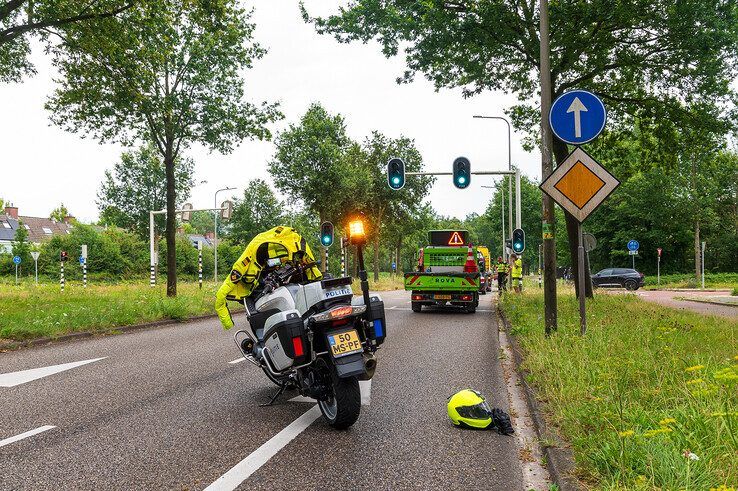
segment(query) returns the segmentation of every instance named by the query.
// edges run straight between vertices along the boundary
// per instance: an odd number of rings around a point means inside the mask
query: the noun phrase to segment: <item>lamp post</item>
[[[217,284],[218,278],[218,256],[217,229],[217,225],[218,221],[219,211],[216,210],[214,216],[214,241],[213,245],[214,249],[214,280]],[[214,197],[214,208],[218,208],[217,197],[218,193],[222,191],[227,191],[237,189],[234,187],[227,187],[216,190]]]
[[[501,116],[496,116],[474,115],[473,118],[480,119],[492,119],[501,120],[505,122],[507,126],[508,142],[508,170],[512,170],[511,165],[511,126],[509,120]],[[508,216],[509,236],[512,236],[513,226],[513,218],[512,211],[513,207],[512,200],[513,195],[512,188],[512,179],[508,179]],[[519,200],[519,196],[516,196],[516,200]],[[520,218],[518,216],[517,222]]]

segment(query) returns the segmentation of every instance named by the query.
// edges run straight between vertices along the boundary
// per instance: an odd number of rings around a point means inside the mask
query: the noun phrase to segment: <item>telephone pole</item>
[[[540,76],[541,98],[541,142],[542,164],[542,182],[553,172],[552,151],[553,140],[548,118],[552,102],[550,63],[549,22],[548,0],[540,0]],[[544,274],[544,287],[545,331],[548,336],[557,328],[556,279],[556,261],[554,231],[555,224],[553,199],[545,193],[542,193],[542,219]]]

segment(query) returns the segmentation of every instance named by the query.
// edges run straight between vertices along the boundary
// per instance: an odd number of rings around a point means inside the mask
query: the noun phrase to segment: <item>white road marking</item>
[[[0,440],[0,447],[2,447],[18,441],[32,436],[46,431],[57,427],[55,426],[49,425],[45,425],[40,427],[33,430],[28,431],[15,436]]]
[[[318,405],[314,406],[261,446],[207,487],[205,491],[230,491],[235,489],[275,455],[291,441],[312,424],[321,414]]]
[[[107,357],[98,358],[63,364],[8,373],[0,374],[0,387],[12,387],[26,383],[48,376],[81,366],[101,360]]]
[[[371,387],[372,379],[365,381],[359,381],[360,388],[361,394],[361,405],[366,406],[370,406],[371,396]]]
[[[393,310],[397,308],[397,306],[393,306],[391,307],[390,307],[386,310]]]
[[[300,395],[290,399],[289,402],[311,403],[314,404],[318,402],[313,398],[308,397]]]
[[[228,362],[230,364],[236,364],[242,362],[246,360],[244,357],[241,357],[241,358],[233,360]]]
[[[476,309],[476,312],[495,312],[495,310],[483,309]],[[410,311],[413,309],[409,308],[399,307],[395,310]],[[449,310],[449,312],[452,312],[454,310]]]

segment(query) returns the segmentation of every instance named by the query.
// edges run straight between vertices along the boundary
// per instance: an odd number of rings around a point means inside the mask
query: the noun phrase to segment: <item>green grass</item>
[[[666,288],[701,288],[701,282],[698,282],[694,274],[683,274],[661,275],[660,285],[657,284],[657,275],[647,275],[645,279],[647,289]],[[705,287],[710,288],[729,289],[738,288],[738,273],[705,273]]]
[[[379,291],[400,290],[404,289],[403,273],[397,273],[396,275],[386,272],[380,272],[379,281],[375,282],[374,279],[373,272],[368,272],[369,286],[371,291]],[[352,290],[357,294],[361,292],[360,283],[357,277],[353,277]]]
[[[192,316],[214,312],[214,302],[215,286],[212,282],[204,283],[203,290],[199,290],[197,283],[178,283],[178,297],[166,298],[165,286],[161,284],[152,289],[145,283],[123,283],[115,285],[89,285],[87,289],[76,283],[67,283],[63,294],[58,285],[34,285],[32,281],[28,281],[17,287],[6,283],[0,285],[0,340],[22,340],[41,337],[51,337],[78,331],[99,331],[119,326],[123,326],[164,319],[182,320]]]
[[[619,489],[704,490],[738,484],[738,322],[669,309],[642,301],[634,295],[599,295],[588,303],[588,333],[584,338],[579,336],[578,304],[568,288],[560,288],[558,331],[548,339],[543,334],[543,299],[540,290],[528,289],[524,295],[504,295],[502,306],[525,353],[524,367],[544,406],[547,419],[571,444],[579,477],[588,487],[611,490]],[[692,452],[699,460],[684,457]]]

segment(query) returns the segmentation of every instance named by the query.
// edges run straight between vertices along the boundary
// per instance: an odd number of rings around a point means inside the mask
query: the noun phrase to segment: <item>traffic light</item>
[[[66,251],[61,251],[60,255],[60,259],[63,263],[64,262],[68,260],[68,252]]]
[[[323,222],[321,225],[320,237],[321,243],[325,248],[329,247],[333,244],[334,238],[334,225],[330,222]]]
[[[453,182],[456,187],[463,190],[469,186],[471,177],[470,162],[466,157],[459,157],[453,161]]]
[[[403,189],[405,182],[405,165],[402,159],[397,158],[393,158],[388,161],[387,168],[387,174],[388,184],[391,189],[396,190]]]
[[[512,250],[517,254],[521,254],[525,249],[525,232],[521,229],[514,229],[512,236]]]

